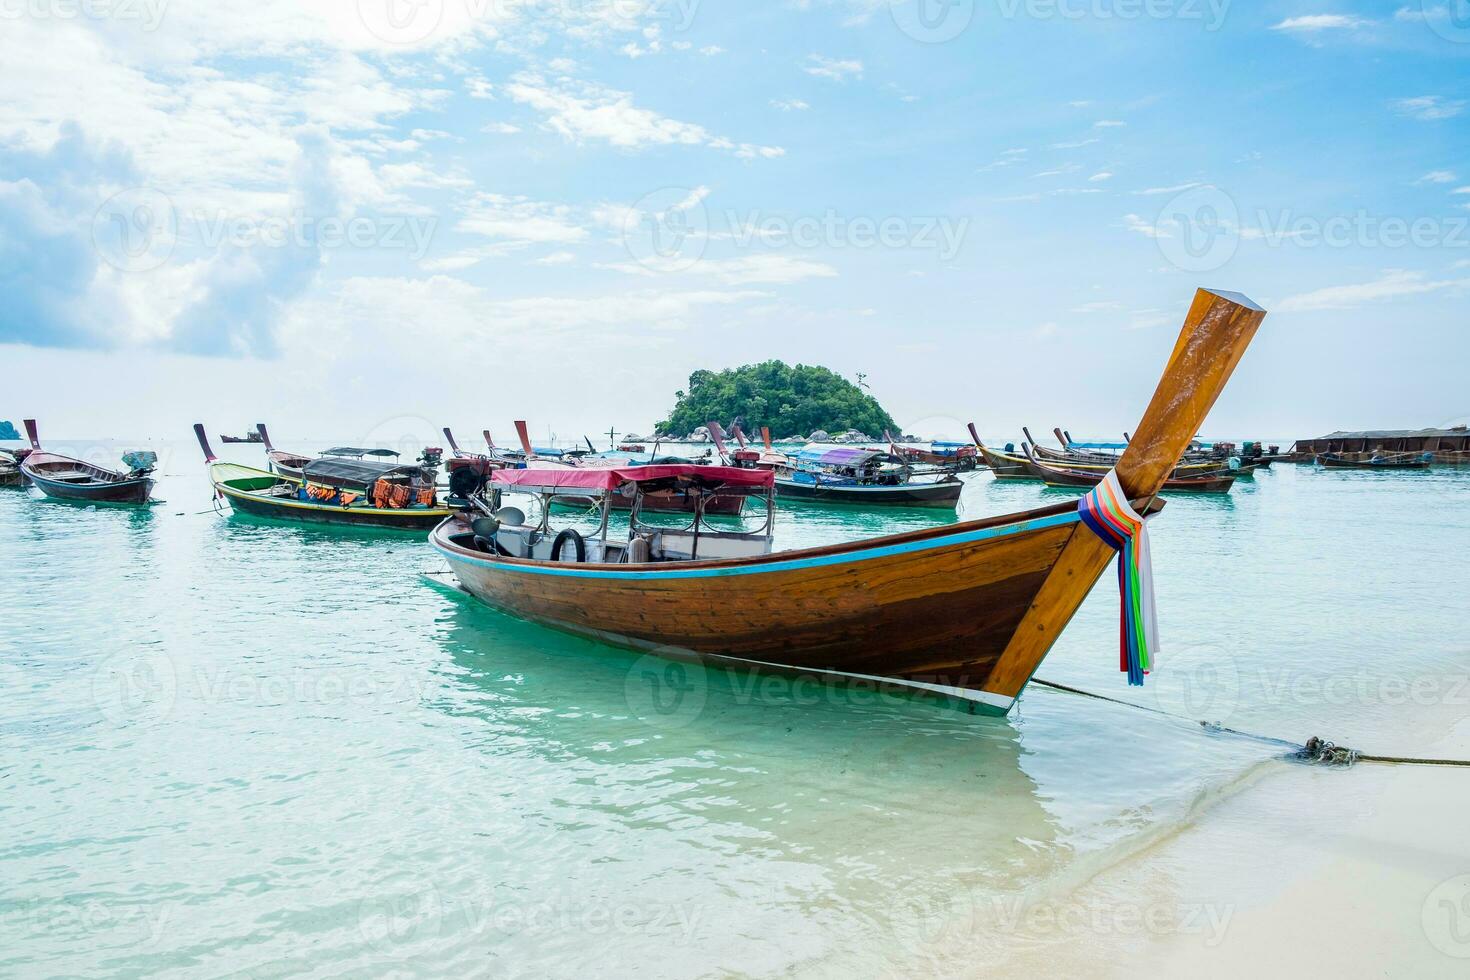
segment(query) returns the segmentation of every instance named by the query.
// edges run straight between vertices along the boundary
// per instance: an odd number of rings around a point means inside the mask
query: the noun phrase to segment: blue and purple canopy
[[[798,462],[811,465],[854,467],[860,466],[876,457],[888,455],[877,450],[822,444],[806,446],[797,455]]]

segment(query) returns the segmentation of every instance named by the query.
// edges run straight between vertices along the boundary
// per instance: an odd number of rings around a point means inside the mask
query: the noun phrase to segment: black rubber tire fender
[[[586,548],[585,541],[582,535],[574,529],[569,528],[561,531],[554,540],[549,558],[553,562],[560,561],[562,550],[567,541],[573,541],[575,545],[575,559],[577,563],[584,563],[586,559]]]

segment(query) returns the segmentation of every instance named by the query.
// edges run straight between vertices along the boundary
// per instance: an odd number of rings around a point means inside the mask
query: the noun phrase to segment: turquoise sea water
[[[0,488],[0,975],[261,975],[726,976],[971,974],[1021,939],[1007,910],[1062,889],[1151,842],[1275,761],[1271,746],[1032,686],[1008,719],[985,719],[853,691],[663,665],[510,619],[424,581],[419,573],[443,568],[420,535],[319,530],[217,515],[196,452],[165,444],[157,505],[147,510],[79,507]],[[1467,712],[1470,654],[1462,638],[1470,573],[1469,470],[1374,475],[1277,464],[1223,498],[1176,496],[1152,527],[1164,654],[1146,689],[1128,689],[1116,668],[1116,595],[1105,578],[1068,630],[1039,675],[1154,707],[1300,740],[1313,733],[1383,752],[1415,752]],[[778,512],[779,548],[878,535],[947,519],[931,511],[870,512],[794,506]],[[1067,493],[975,474],[965,490],[964,517],[1003,513],[1067,498]],[[258,465],[259,447],[233,446],[224,455]]]

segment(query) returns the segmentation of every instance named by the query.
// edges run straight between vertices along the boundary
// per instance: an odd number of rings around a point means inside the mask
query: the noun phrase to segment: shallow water
[[[1033,686],[1004,721],[854,691],[668,665],[514,621],[423,580],[420,572],[443,568],[419,534],[326,531],[217,515],[196,453],[165,445],[158,505],[147,510],[79,507],[0,490],[0,924],[0,975],[455,974],[510,976],[768,976],[974,972],[974,953],[1021,941],[997,909],[1070,884],[1154,839],[1271,763],[1277,748]],[[1313,733],[1384,752],[1411,752],[1444,732],[1470,701],[1470,655],[1462,642],[1470,552],[1469,469],[1384,475],[1277,465],[1222,498],[1176,496],[1152,527],[1165,653],[1147,688],[1128,690],[1116,668],[1116,594],[1105,584],[1092,594],[1039,675],[1185,715],[1300,740]],[[778,512],[778,547],[816,544],[930,525],[944,514],[794,506]],[[963,514],[974,518],[1065,499],[1067,492],[970,477]],[[224,456],[258,465],[259,447],[230,446]]]

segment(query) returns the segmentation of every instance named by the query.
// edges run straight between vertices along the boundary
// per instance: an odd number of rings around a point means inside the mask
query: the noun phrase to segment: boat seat
[[[94,481],[103,482],[89,473],[77,470],[58,471],[41,472],[42,477],[56,482],[77,483],[85,483]]]

